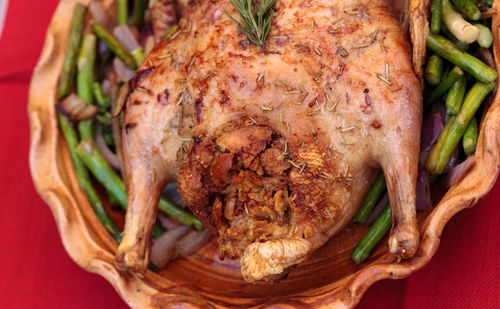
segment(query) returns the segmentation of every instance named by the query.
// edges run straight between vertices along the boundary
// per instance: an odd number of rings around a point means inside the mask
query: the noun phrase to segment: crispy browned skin
[[[242,273],[246,280],[264,279],[302,261],[347,224],[357,210],[380,166],[384,171],[389,189],[394,224],[389,242],[391,251],[404,257],[413,256],[418,244],[415,216],[415,187],[421,115],[421,97],[418,81],[413,71],[406,38],[382,0],[368,1],[278,1],[266,51],[249,43],[223,11],[237,14],[228,1],[198,0],[188,6],[180,23],[182,31],[160,44],[144,62],[132,83],[135,90],[130,96],[125,110],[123,137],[130,201],[123,240],[116,255],[116,264],[123,269],[132,268],[140,272],[146,269],[149,253],[149,241],[159,195],[164,184],[177,179],[180,192],[194,213],[218,236],[222,256],[242,257]]]

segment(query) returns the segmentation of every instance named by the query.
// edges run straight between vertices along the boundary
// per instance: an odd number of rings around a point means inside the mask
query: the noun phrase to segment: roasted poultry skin
[[[194,0],[184,10],[179,32],[161,42],[147,58],[131,82],[132,90],[127,101],[123,118],[123,151],[127,175],[129,203],[123,240],[118,249],[115,260],[119,268],[144,272],[148,264],[151,242],[151,232],[161,191],[167,182],[177,181],[179,191],[193,212],[218,238],[221,257],[241,258],[242,276],[249,281],[268,279],[303,261],[350,221],[381,167],[387,181],[393,224],[389,242],[389,251],[404,258],[412,257],[418,245],[415,209],[415,186],[417,173],[421,119],[421,94],[418,80],[413,70],[407,39],[383,0],[360,1],[278,0],[265,50],[251,44],[224,12],[239,16],[228,0],[220,1]]]

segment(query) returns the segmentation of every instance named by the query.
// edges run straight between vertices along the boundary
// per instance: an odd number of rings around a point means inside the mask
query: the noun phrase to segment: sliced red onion
[[[95,21],[105,27],[110,27],[111,25],[111,21],[104,7],[101,2],[102,1],[93,1],[89,6],[89,11]]]
[[[107,78],[102,82],[102,86],[103,92],[106,96],[110,96],[113,103],[114,102],[115,102],[117,98],[119,89],[118,80],[117,74],[113,70],[107,74]]]
[[[130,52],[134,51],[138,48],[140,47],[137,38],[132,31],[127,25],[123,24],[114,28],[113,33],[120,43],[124,46],[126,50]]]
[[[444,174],[441,180],[443,186],[447,189],[451,187],[463,179],[465,175],[470,169],[473,166],[474,162],[474,155],[469,155],[466,160],[459,164],[454,167]]]
[[[452,153],[452,154],[443,172],[444,173],[445,173],[454,168],[460,161],[460,153],[459,146],[457,146]]]
[[[96,145],[99,150],[106,160],[115,170],[119,171],[121,170],[121,166],[118,158],[117,155],[110,150],[104,139],[103,134],[102,126],[97,126],[95,141],[96,141]]]
[[[101,60],[105,54],[109,51],[109,47],[103,41],[99,40],[97,47],[97,53],[100,58]]]
[[[443,121],[443,123],[445,123],[447,119],[448,115],[447,113],[447,109],[445,101],[441,98],[440,98],[433,104],[432,105],[431,109],[430,114],[437,112],[440,114]]]
[[[425,210],[430,210],[433,206],[430,193],[429,173],[420,163],[418,172],[416,188],[416,209]]]
[[[106,96],[110,96],[111,94],[111,84],[110,80],[106,79],[104,79],[101,85],[103,92]]]
[[[170,183],[168,183],[163,190],[163,194],[169,199],[171,200],[178,205],[183,207],[186,208],[187,204],[179,193],[177,188],[177,184],[174,182]]]
[[[423,121],[422,128],[421,138],[420,153],[420,162],[424,163],[428,154],[434,145],[443,129],[443,121],[440,112],[435,112],[426,116]]]
[[[383,197],[382,197],[374,208],[372,212],[368,218],[366,222],[366,224],[370,225],[374,223],[381,213],[389,203],[389,198],[388,193],[385,193]]]
[[[193,230],[187,234],[177,241],[176,246],[176,256],[177,254],[181,257],[186,257],[194,253],[204,245],[211,239],[211,233],[206,229],[202,231],[197,231]]]
[[[73,120],[81,120],[90,118],[94,116],[98,111],[98,107],[95,105],[89,104],[84,101],[78,96],[75,94],[71,94],[63,100],[56,104],[56,109],[61,113],[67,117]]]
[[[482,60],[489,66],[494,69],[496,69],[495,66],[495,61],[490,49],[481,47],[479,47],[476,52],[476,56]]]
[[[118,79],[119,80],[126,83],[132,79],[135,74],[135,71],[127,67],[122,61],[117,58],[116,57],[113,61],[113,65],[114,71],[117,75]]]
[[[155,266],[156,266],[160,269],[165,268],[170,261],[174,258],[176,250],[176,243],[179,239],[190,231],[190,227],[180,225],[175,228],[164,233],[164,234],[154,241],[151,250],[151,260]]]
[[[141,29],[140,33],[139,40],[140,45],[144,46],[147,38],[150,36],[154,36],[154,33],[151,24],[148,24],[148,25],[142,28]]]

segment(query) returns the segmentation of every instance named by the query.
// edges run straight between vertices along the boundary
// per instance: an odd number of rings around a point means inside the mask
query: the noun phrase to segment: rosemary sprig
[[[263,49],[265,49],[265,42],[270,29],[271,22],[274,12],[273,7],[277,0],[260,0],[260,7],[257,9],[256,0],[230,0],[231,3],[236,9],[240,13],[241,23],[238,21],[225,10],[226,15],[239,26],[240,30],[246,35],[251,42]]]

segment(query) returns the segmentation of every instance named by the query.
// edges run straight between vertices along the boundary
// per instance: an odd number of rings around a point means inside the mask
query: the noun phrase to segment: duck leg
[[[129,102],[142,102],[134,109],[126,110],[123,119],[122,141],[125,168],[128,179],[127,183],[128,197],[128,207],[122,241],[119,246],[115,258],[115,265],[121,270],[131,269],[139,273],[144,273],[148,265],[151,245],[151,236],[154,223],[156,221],[158,204],[162,191],[167,182],[175,180],[177,152],[182,142],[177,133],[176,129],[171,127],[171,123],[176,114],[176,107],[156,104],[156,110],[148,110],[143,107],[153,103],[141,93],[133,92],[130,97]],[[166,128],[158,132],[152,127]],[[160,113],[157,109],[162,110],[162,117],[157,118]]]
[[[399,154],[394,155],[390,161],[389,165],[383,168],[389,195],[391,207],[392,227],[389,239],[389,251],[393,254],[402,256],[404,258],[411,258],[415,253],[419,243],[419,235],[417,227],[415,204],[416,199],[415,194],[415,188],[418,164],[404,155],[407,153],[399,151]]]

